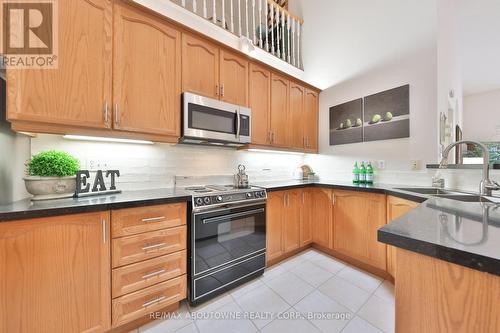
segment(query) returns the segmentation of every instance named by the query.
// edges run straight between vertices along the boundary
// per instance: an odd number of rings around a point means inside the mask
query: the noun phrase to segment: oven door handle
[[[262,213],[265,211],[264,208],[259,208],[261,209],[258,209],[237,213],[212,218],[202,219],[202,223],[205,224],[214,223],[227,220],[227,219],[240,217],[258,213]]]

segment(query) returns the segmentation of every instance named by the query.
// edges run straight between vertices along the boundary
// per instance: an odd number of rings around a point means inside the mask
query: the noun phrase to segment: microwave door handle
[[[239,107],[236,111],[237,121],[236,138],[239,139],[240,139],[241,122],[240,114],[240,110]]]
[[[257,209],[249,211],[247,211],[239,213],[231,214],[223,216],[217,217],[212,218],[202,219],[202,223],[205,224],[213,223],[222,221],[226,221],[228,219],[246,216],[253,214],[261,213],[265,212],[263,208],[259,209]]]

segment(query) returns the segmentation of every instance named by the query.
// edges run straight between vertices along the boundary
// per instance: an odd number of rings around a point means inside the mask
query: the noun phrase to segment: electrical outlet
[[[416,171],[419,170],[419,160],[411,160],[410,163],[410,167],[412,171]]]
[[[385,160],[378,160],[378,169],[381,170],[382,170],[386,168],[386,164]]]
[[[92,171],[103,170],[107,170],[108,168],[108,163],[105,161],[100,160],[96,160],[90,159],[92,160],[88,160],[87,165],[88,170]]]

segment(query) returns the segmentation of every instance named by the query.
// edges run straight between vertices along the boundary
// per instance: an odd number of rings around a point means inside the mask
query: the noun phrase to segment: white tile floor
[[[137,333],[219,333],[234,332],[242,333],[263,332],[267,333],[284,332],[323,332],[364,333],[379,332],[394,333],[394,290],[391,283],[314,250],[308,250],[277,265],[266,271],[263,276],[197,307],[191,308],[184,302],[174,318],[154,321],[132,332]]]

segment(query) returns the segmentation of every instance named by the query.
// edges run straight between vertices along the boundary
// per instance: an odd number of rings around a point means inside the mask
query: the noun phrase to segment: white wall
[[[386,160],[386,171],[380,171],[379,176],[388,181],[395,181],[397,172],[408,173],[418,182],[419,172],[410,172],[410,160],[419,160],[421,167],[425,168],[425,163],[436,163],[436,149],[437,132],[435,119],[436,111],[436,47],[432,46],[415,52],[411,55],[387,65],[378,68],[366,74],[339,84],[323,91],[320,95],[319,137],[320,147],[320,156],[307,155],[306,159],[321,176],[350,180],[352,167],[355,161]],[[405,84],[410,84],[410,138],[351,144],[336,146],[329,146],[329,107],[336,105],[358,98],[400,86]],[[427,172],[421,170],[420,174]]]
[[[463,127],[464,139],[487,141],[500,141],[500,89],[492,91],[464,96],[463,103]]]
[[[174,175],[188,176],[236,174],[238,164],[245,164],[251,181],[257,181],[291,179],[294,169],[303,163],[304,155],[277,153],[239,151],[232,149],[199,146],[162,144],[146,145],[82,141],[73,141],[65,139],[57,135],[40,135],[32,140],[31,150],[33,154],[41,151],[54,149],[68,152],[80,160],[82,168],[91,169],[93,164],[95,169],[119,169],[122,173],[118,181],[120,189],[127,190],[169,187],[174,186]]]

